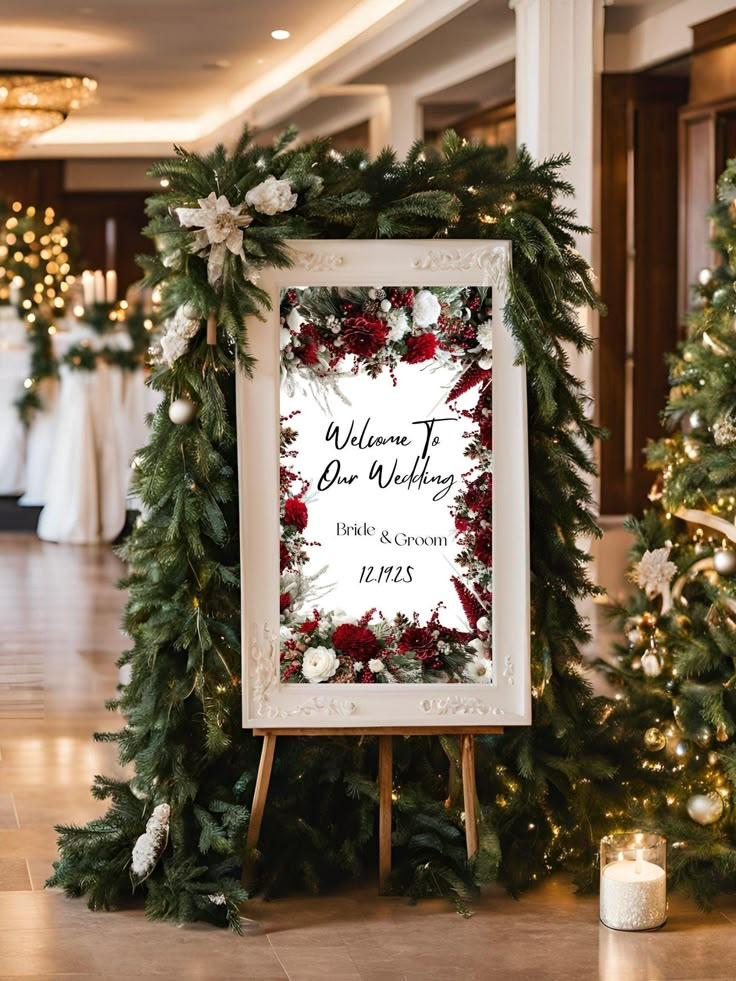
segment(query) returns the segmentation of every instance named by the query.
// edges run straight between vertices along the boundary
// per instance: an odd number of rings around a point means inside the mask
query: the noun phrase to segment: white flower
[[[225,195],[217,196],[213,190],[208,197],[198,200],[199,208],[177,208],[176,212],[182,227],[200,227],[200,231],[194,232],[195,251],[206,252],[209,248],[208,271],[208,281],[214,285],[222,276],[227,250],[245,261],[243,250],[243,228],[248,226],[253,220],[252,216],[240,214],[245,205],[232,206]]]
[[[492,351],[493,346],[492,329],[492,320],[488,319],[478,326],[477,331],[477,339],[480,346],[487,351]]]
[[[492,661],[481,655],[475,657],[465,666],[464,673],[469,682],[485,684],[492,682]]]
[[[425,328],[436,323],[441,311],[441,305],[435,294],[425,289],[414,294],[412,314],[415,327]]]
[[[289,313],[286,319],[286,323],[290,329],[296,332],[299,332],[303,324],[307,322],[303,316],[302,316],[297,307],[294,307]]]
[[[293,631],[291,628],[282,625],[279,632],[281,641],[287,641],[293,639]]]
[[[488,617],[484,616],[476,622],[476,627],[479,632],[485,633],[489,632],[491,626]]]
[[[673,577],[677,571],[676,565],[669,560],[670,548],[665,547],[650,551],[646,551],[633,571],[632,578],[647,595],[651,599],[667,590]]]
[[[311,683],[319,683],[333,677],[337,670],[339,665],[335,652],[325,647],[308,648],[304,655],[302,665],[302,675]]]
[[[356,661],[353,663],[353,667],[356,674],[362,672],[364,667],[364,663],[360,661]]]
[[[477,656],[484,656],[485,652],[490,648],[487,642],[479,638],[477,638],[469,642],[468,646],[472,648],[476,652]]]
[[[270,174],[264,181],[254,187],[246,193],[245,200],[248,205],[263,214],[274,215],[291,209],[297,204],[297,194],[293,192],[289,180],[279,180]]]
[[[383,671],[385,667],[383,662],[379,659],[375,658],[368,661],[368,668],[372,673],[377,674]]]
[[[396,308],[391,311],[386,319],[390,329],[388,336],[388,340],[395,343],[401,341],[406,334],[411,330],[406,311],[402,308]]]
[[[491,356],[486,356],[478,359],[478,365],[481,369],[486,370],[491,370],[493,362]]]

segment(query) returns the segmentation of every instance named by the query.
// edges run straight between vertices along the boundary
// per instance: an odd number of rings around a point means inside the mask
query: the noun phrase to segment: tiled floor
[[[117,627],[124,598],[112,586],[122,569],[108,550],[44,545],[29,535],[0,535],[0,934],[0,979],[61,977],[78,981],[156,978],[274,981],[619,981],[733,981],[736,944],[736,901],[707,916],[679,898],[672,901],[667,927],[653,934],[617,934],[599,925],[595,898],[576,899],[564,879],[556,879],[517,903],[493,888],[476,904],[474,917],[462,920],[445,902],[424,902],[413,908],[400,898],[379,898],[370,882],[335,896],[250,903],[244,938],[201,926],[180,928],[146,921],[138,909],[106,914],[89,912],[84,903],[42,889],[55,849],[53,822],[85,821],[102,810],[87,791],[95,772],[116,773],[112,747],[91,742],[90,733],[115,721],[101,706],[116,684],[115,658],[125,645]]]

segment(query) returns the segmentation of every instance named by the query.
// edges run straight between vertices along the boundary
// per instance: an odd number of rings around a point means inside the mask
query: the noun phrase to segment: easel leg
[[[270,733],[266,733],[263,738],[263,743],[246,841],[246,846],[248,854],[244,863],[242,881],[247,890],[251,888],[253,879],[253,863],[250,853],[257,847],[268,791],[273,761],[277,735]]]
[[[460,751],[462,775],[466,839],[468,857],[471,858],[478,850],[477,796],[476,787],[474,741],[474,736],[469,734],[461,734],[460,739]]]
[[[387,890],[387,881],[391,871],[391,838],[392,816],[392,737],[388,735],[383,735],[379,737],[379,771],[378,775],[379,793],[379,890],[381,894],[385,894]]]

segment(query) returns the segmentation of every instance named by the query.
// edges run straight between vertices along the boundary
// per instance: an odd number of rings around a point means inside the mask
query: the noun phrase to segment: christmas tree
[[[736,830],[733,806],[736,779],[736,526],[736,348],[734,280],[736,276],[736,164],[733,160],[719,181],[717,201],[710,213],[714,229],[713,248],[720,257],[716,268],[701,270],[685,340],[669,361],[671,393],[663,416],[668,435],[647,447],[648,465],[657,473],[650,495],[653,506],[640,521],[628,522],[635,535],[631,576],[639,591],[619,614],[629,646],[619,648],[613,664],[600,664],[613,681],[623,686],[611,719],[625,764],[625,795],[610,815],[665,834],[669,841],[669,877],[706,906],[718,892],[734,889],[736,865]]]
[[[616,790],[606,752],[605,700],[595,698],[581,672],[578,645],[589,637],[576,605],[593,591],[579,537],[597,533],[585,474],[594,472],[588,449],[599,433],[589,420],[581,384],[568,372],[565,344],[586,350],[592,342],[577,322],[576,309],[597,302],[587,266],[573,245],[584,231],[560,199],[573,190],[560,176],[565,157],[535,164],[524,150],[509,164],[504,151],[446,136],[440,152],[418,143],[403,162],[388,149],[372,161],[360,150],[337,155],[323,139],[293,149],[291,132],[268,147],[252,144],[247,132],[231,153],[219,147],[206,157],[184,152],[153,170],[166,189],[149,199],[150,233],[164,251],[144,260],[148,285],[161,290],[162,355],[151,382],[165,397],[152,421],[150,444],[137,455],[134,488],[145,509],[121,553],[130,566],[125,628],[133,644],[120,663],[130,666],[131,680],[109,707],[126,717],[122,730],[97,737],[118,743],[120,761],[135,768],[131,780],[97,778],[92,793],[111,802],[105,815],[84,827],[60,827],[60,857],[50,883],[105,909],[138,890],[150,916],[181,922],[199,918],[238,929],[244,841],[262,741],[241,728],[239,623],[240,613],[234,371],[252,372],[245,317],[259,314],[267,297],[257,288],[257,269],[264,264],[289,265],[289,238],[467,238],[512,240],[514,256],[507,320],[528,366],[532,568],[532,673],[535,725],[476,740],[481,821],[479,853],[469,862],[465,853],[456,737],[395,739],[394,867],[396,888],[412,896],[445,894],[463,902],[497,874],[515,892],[567,861],[592,869],[596,827]],[[283,739],[278,749],[259,852],[259,884],[266,891],[322,888],[376,866],[376,739],[332,738]]]

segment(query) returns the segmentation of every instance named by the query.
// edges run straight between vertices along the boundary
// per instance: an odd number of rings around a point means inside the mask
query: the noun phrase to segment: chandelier
[[[0,158],[12,157],[24,145],[43,133],[55,128],[64,122],[70,112],[88,104],[97,87],[97,82],[89,77],[42,72],[0,71]]]

